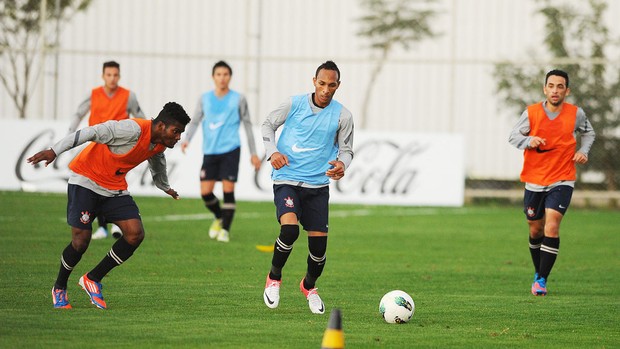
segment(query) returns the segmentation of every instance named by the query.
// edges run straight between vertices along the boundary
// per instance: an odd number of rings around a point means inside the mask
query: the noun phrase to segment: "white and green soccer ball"
[[[406,292],[399,290],[394,290],[385,294],[382,298],[379,305],[379,312],[387,323],[407,323],[412,317],[415,311],[415,305],[413,299]]]

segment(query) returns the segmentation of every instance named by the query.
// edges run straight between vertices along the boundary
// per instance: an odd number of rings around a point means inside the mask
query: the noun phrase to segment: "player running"
[[[109,121],[82,129],[63,138],[49,149],[41,151],[26,160],[34,165],[44,160],[46,166],[55,160],[58,155],[87,142],[92,142],[77,155],[68,166],[73,171],[68,182],[67,222],[71,226],[72,240],[62,253],[59,273],[52,290],[54,308],[71,308],[67,295],[67,284],[69,276],[86,251],[91,240],[93,218],[101,213],[119,226],[123,233],[122,237],[117,240],[107,254],[94,269],[80,277],[79,284],[89,296],[91,302],[101,310],[107,307],[102,292],[101,279],[112,269],[128,260],[143,241],[145,234],[138,208],[127,189],[126,174],[147,159],[154,183],[160,189],[175,199],[179,198],[177,192],[171,188],[168,182],[165,157],[163,153],[166,148],[172,148],[180,139],[190,118],[178,103],[168,102],[154,120],[133,119],[118,121]]]
[[[334,62],[328,60],[317,68],[313,82],[315,89],[313,93],[300,95],[291,97],[269,114],[262,126],[262,132],[267,158],[273,167],[272,178],[274,185],[274,201],[280,226],[280,233],[274,245],[271,269],[267,276],[264,294],[264,301],[268,308],[277,308],[280,298],[279,293],[282,277],[282,270],[299,235],[299,222],[307,232],[309,253],[307,260],[307,273],[300,283],[300,289],[306,298],[312,313],[321,314],[325,313],[325,306],[318,293],[315,283],[325,268],[328,227],[329,199],[329,179],[336,180],[343,178],[346,169],[353,159],[353,120],[350,111],[337,101],[332,99],[340,84],[340,71]],[[276,145],[276,130],[283,125],[281,134]]]
[[[248,107],[246,99],[242,94],[229,88],[230,81],[232,77],[232,69],[225,61],[219,61],[212,67],[212,77],[215,85],[215,89],[205,93],[200,97],[194,116],[188,127],[185,139],[181,144],[181,150],[185,151],[199,125],[203,128],[203,162],[200,177],[200,192],[205,205],[213,214],[215,218],[209,230],[209,238],[222,242],[229,242],[229,233],[236,207],[235,192],[235,185],[238,175],[240,152],[239,126],[243,123],[251,156],[251,163],[257,172],[260,168],[261,162],[256,153],[256,149]],[[222,181],[224,203],[220,207],[220,202],[213,192],[216,181]]]
[[[576,164],[585,164],[588,160],[587,155],[595,139],[595,132],[582,109],[574,105],[565,102],[565,97],[570,94],[568,73],[560,70],[552,70],[546,74],[543,90],[546,97],[545,101],[528,106],[510,134],[509,141],[512,145],[524,151],[524,161],[520,181],[525,182],[524,203],[524,211],[529,227],[529,248],[535,271],[530,293],[537,296],[545,296],[547,292],[547,281],[558,254],[560,245],[559,231],[560,223],[570,204],[576,177]],[[576,151],[576,134],[581,133],[580,149]]]

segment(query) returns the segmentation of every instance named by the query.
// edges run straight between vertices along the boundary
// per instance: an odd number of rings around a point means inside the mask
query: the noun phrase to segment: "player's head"
[[[217,89],[226,90],[228,89],[229,84],[232,77],[232,68],[226,62],[222,61],[217,61],[219,62],[215,63],[212,69],[212,77],[214,81],[215,85]]]
[[[550,71],[546,74],[544,87],[543,91],[547,99],[547,102],[554,106],[559,106],[563,103],[566,96],[570,94],[569,83],[569,79],[568,74],[564,71],[555,69]]]
[[[171,148],[179,141],[182,133],[185,129],[186,125],[190,122],[190,118],[182,106],[174,102],[167,102],[158,115],[153,121],[152,133],[151,138],[151,142],[157,144],[164,144],[166,147]]]
[[[326,107],[331,101],[340,84],[340,72],[336,64],[332,61],[326,61],[317,68],[313,79],[313,83],[315,87],[314,102],[321,107]]]
[[[104,81],[104,85],[108,92],[114,92],[118,87],[118,82],[120,78],[120,64],[114,61],[108,61],[103,63],[102,73],[102,77]]]

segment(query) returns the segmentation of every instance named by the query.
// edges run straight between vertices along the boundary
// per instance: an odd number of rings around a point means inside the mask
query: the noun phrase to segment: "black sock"
[[[275,280],[281,280],[281,272],[292,250],[294,242],[296,241],[299,235],[299,225],[282,225],[280,234],[275,243],[271,270],[269,274],[270,279]]]
[[[95,268],[88,273],[88,278],[94,281],[99,282],[110,270],[126,261],[132,255],[138,246],[132,246],[123,238],[119,238],[116,242],[105,256]]]
[[[307,273],[304,279],[304,289],[309,290],[315,287],[316,280],[321,276],[325,265],[326,258],[327,236],[313,236],[308,238],[308,242],[309,252],[307,260]]]
[[[74,249],[71,243],[62,251],[61,260],[59,272],[54,287],[58,289],[66,289],[67,285],[68,279],[74,267],[78,264],[81,259],[84,252],[80,252]]]
[[[224,198],[221,212],[222,216],[222,228],[230,232],[230,226],[231,226],[236,207],[236,204],[234,192],[229,193],[223,193]]]
[[[540,250],[541,252],[541,256],[540,271],[539,275],[547,279],[552,269],[557,257],[559,251],[560,241],[559,237],[557,238],[544,237]]]
[[[217,197],[212,193],[206,195],[202,195],[202,198],[206,207],[213,213],[216,219],[218,219],[222,218],[222,214],[219,201]]]
[[[539,273],[540,267],[540,259],[541,261],[540,253],[540,249],[543,239],[543,237],[537,238],[535,239],[531,237],[529,237],[529,248],[533,264],[534,264],[536,274],[537,273]]]

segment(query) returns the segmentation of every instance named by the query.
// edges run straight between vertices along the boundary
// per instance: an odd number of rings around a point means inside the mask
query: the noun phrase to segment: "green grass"
[[[328,311],[322,316],[311,314],[297,286],[306,269],[307,239],[299,238],[285,269],[279,309],[268,309],[262,302],[262,291],[272,255],[258,251],[254,246],[272,244],[278,232],[272,203],[239,202],[230,244],[217,243],[206,236],[210,220],[200,200],[136,197],[148,236],[129,262],[113,270],[103,281],[108,310],[96,310],[76,283],[79,276],[89,271],[109,251],[112,239],[94,241],[70,278],[68,291],[73,310],[53,310],[50,291],[57,274],[61,252],[71,239],[65,220],[66,200],[65,195],[0,192],[0,348],[101,347],[130,348],[140,347],[251,348],[319,348],[331,308],[341,308],[346,348],[524,348],[620,348],[620,213],[616,211],[571,209],[563,221],[561,253],[548,283],[550,295],[536,298],[529,291],[533,271],[527,247],[527,229],[520,207],[479,206],[460,208],[426,208],[332,205],[326,270],[317,284]],[[385,324],[378,314],[378,303],[383,294],[392,289],[406,290],[416,302],[416,312],[410,323],[403,325]]]

